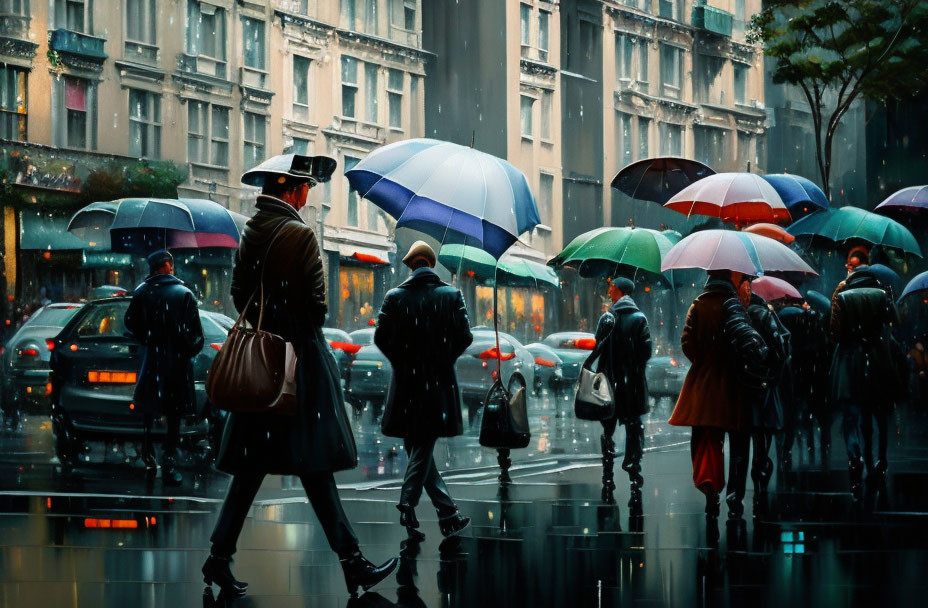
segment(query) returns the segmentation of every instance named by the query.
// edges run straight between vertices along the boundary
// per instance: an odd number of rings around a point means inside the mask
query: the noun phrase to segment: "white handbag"
[[[614,414],[614,396],[611,384],[603,373],[595,373],[586,368],[581,368],[577,393],[575,399],[575,414],[579,419],[597,421],[608,419]]]

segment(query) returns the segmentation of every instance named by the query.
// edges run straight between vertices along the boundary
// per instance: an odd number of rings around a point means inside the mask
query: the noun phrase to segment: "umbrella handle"
[[[498,270],[498,260],[494,272],[493,303],[494,328],[496,344],[497,366],[497,378],[502,385],[501,363],[502,359],[500,344],[498,325],[499,314],[498,313],[498,282],[496,277]],[[504,387],[504,389],[508,394],[508,387]]]

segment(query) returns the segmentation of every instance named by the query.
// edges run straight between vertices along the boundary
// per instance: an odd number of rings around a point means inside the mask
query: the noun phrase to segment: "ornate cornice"
[[[286,30],[287,26],[293,26],[301,30],[304,36],[308,36],[314,43],[320,46],[326,45],[330,36],[334,34],[336,27],[330,24],[316,20],[304,15],[300,15],[277,9],[275,12],[275,18],[279,19],[282,28]]]
[[[0,55],[30,60],[35,57],[39,45],[30,41],[6,36],[0,36]]]
[[[545,78],[554,79],[558,71],[556,67],[552,65],[538,61],[526,58],[520,58],[520,69],[521,73],[529,75],[538,76]]]
[[[419,63],[424,63],[428,56],[434,55],[420,48],[408,46],[383,38],[349,30],[337,29],[336,34],[340,40],[374,50],[386,55]]]
[[[124,60],[117,60],[113,63],[120,72],[124,72],[126,76],[152,82],[160,82],[164,80],[166,73],[162,70],[155,67]]]

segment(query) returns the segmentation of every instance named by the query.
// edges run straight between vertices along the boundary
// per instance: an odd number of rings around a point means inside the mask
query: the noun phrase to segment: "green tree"
[[[799,86],[811,107],[816,147],[816,156],[824,192],[830,198],[830,178],[833,139],[842,118],[855,100],[862,97],[883,103],[890,99],[905,99],[926,91],[928,75],[928,2],[921,0],[804,0],[767,2],[767,8],[753,17],[749,41],[762,43],[765,55],[776,60],[772,75],[774,82]]]

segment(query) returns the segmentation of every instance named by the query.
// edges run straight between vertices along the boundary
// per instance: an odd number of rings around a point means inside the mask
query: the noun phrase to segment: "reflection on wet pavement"
[[[269,477],[245,525],[233,568],[236,575],[250,583],[248,596],[228,601],[216,589],[205,592],[199,569],[208,554],[208,538],[229,478],[207,471],[170,497],[158,481],[147,485],[140,471],[116,462],[94,462],[66,475],[50,463],[41,431],[5,435],[0,498],[0,608],[16,606],[276,606],[633,606],[762,605],[780,606],[909,605],[928,590],[928,518],[925,491],[927,449],[896,447],[886,493],[873,497],[873,512],[854,508],[838,457],[828,471],[801,469],[772,481],[771,508],[766,522],[752,522],[749,486],[745,530],[722,528],[718,549],[706,546],[702,496],[692,487],[688,435],[660,424],[654,416],[644,463],[645,487],[643,516],[629,516],[627,482],[618,474],[617,506],[600,503],[600,462],[582,437],[598,438],[593,427],[552,422],[547,450],[526,450],[512,467],[513,485],[501,487],[496,480],[495,453],[475,447],[472,436],[440,451],[452,493],[474,523],[461,539],[441,542],[435,514],[425,502],[417,509],[426,538],[421,544],[409,541],[397,522],[398,475],[403,469],[402,452],[377,475],[386,447],[369,424],[359,436],[369,466],[339,477],[346,509],[366,554],[374,563],[399,554],[402,563],[395,574],[372,592],[351,600],[346,592],[341,571],[298,484],[287,478]]]

